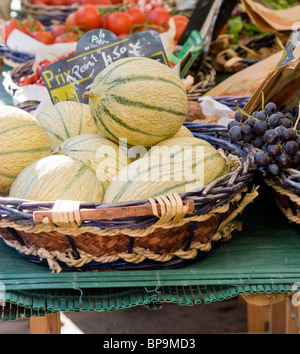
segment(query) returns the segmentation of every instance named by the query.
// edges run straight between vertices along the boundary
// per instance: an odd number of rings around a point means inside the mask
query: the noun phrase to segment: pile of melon
[[[205,141],[194,137],[190,131],[183,126],[187,114],[188,104],[186,92],[181,80],[170,68],[152,59],[131,57],[116,61],[97,75],[90,90],[84,94],[90,99],[88,104],[69,101],[64,101],[48,106],[35,117],[20,109],[8,106],[2,106],[0,114],[0,194],[12,198],[37,201],[72,200],[76,201],[113,203],[155,197],[175,192],[181,193],[199,188],[228,173],[228,169],[225,159],[214,147]]]

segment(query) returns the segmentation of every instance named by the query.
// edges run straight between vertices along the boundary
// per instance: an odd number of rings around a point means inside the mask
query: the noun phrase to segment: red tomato
[[[78,26],[86,27],[89,31],[90,30],[102,27],[101,26],[101,19],[99,11],[97,7],[93,5],[89,5],[80,6],[77,11],[77,18]]]
[[[22,25],[25,31],[31,35],[32,32],[37,31],[44,31],[45,29],[43,24],[39,21],[33,18],[29,17],[30,18],[27,18],[22,21]]]
[[[107,6],[112,5],[112,4],[111,0],[81,0],[81,5],[85,5],[89,4],[94,5],[103,5]]]
[[[34,4],[41,5],[49,5],[50,0],[32,0],[33,5]]]
[[[145,19],[146,20],[144,12],[141,9],[137,8],[130,8],[132,9],[128,9],[127,12],[131,17],[133,21],[133,24],[141,24],[145,23]]]
[[[51,33],[52,32],[44,31],[34,31],[31,33],[31,37],[34,38],[39,41],[45,44],[49,45],[54,43],[54,38]]]
[[[77,11],[70,13],[67,17],[65,21],[65,24],[67,28],[71,27],[75,27],[78,26]]]
[[[78,33],[72,32],[68,32],[70,33],[63,34],[56,37],[54,43],[61,43],[76,42],[80,39],[80,35]]]
[[[129,33],[123,33],[117,36],[120,38],[121,38],[125,37],[129,35]]]
[[[62,24],[56,24],[58,25],[54,25],[51,29],[51,33],[54,38],[55,38],[59,35],[64,34],[62,33],[66,33],[67,29],[67,26]]]
[[[48,60],[46,59],[42,61],[38,64],[38,66],[36,70],[36,74],[39,75],[40,75],[40,71],[45,67],[51,64],[52,63]]]
[[[180,15],[175,15],[171,17],[173,18],[175,22],[179,20],[185,21],[187,24],[189,21],[189,20],[186,16]]]
[[[33,83],[33,80],[28,76],[25,76],[21,77],[18,81],[18,86],[25,86]]]
[[[42,78],[43,77],[39,77],[36,81],[35,84],[39,86],[45,86],[44,82]]]
[[[21,27],[21,23],[19,20],[15,19],[11,19],[11,20],[6,21],[4,25],[2,26],[1,31],[1,37],[6,41],[8,37],[14,29],[17,29],[22,31]]]
[[[130,15],[126,13],[119,12],[115,12],[110,14],[107,18],[107,29],[114,33],[118,35],[125,33],[129,33],[131,28],[133,25],[133,21]]]
[[[158,25],[167,24],[171,16],[169,12],[163,8],[157,8],[151,11],[150,12],[147,18],[148,21],[152,21],[154,24]]]
[[[186,21],[179,20],[175,22],[176,33],[175,36],[175,41],[178,41],[182,35],[187,25]]]
[[[107,22],[108,14],[104,14],[102,15],[101,16],[101,28],[106,29],[107,29]]]
[[[168,61],[170,68],[174,68],[175,66],[174,62],[169,59]]]
[[[54,6],[66,6],[70,5],[70,1],[68,0],[49,0],[49,5]]]
[[[112,4],[118,4],[123,3],[123,0],[112,0]]]

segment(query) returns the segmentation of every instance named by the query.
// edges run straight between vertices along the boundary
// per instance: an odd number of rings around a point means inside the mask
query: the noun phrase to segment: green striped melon
[[[191,168],[194,173],[196,173],[199,178],[203,179],[203,183],[206,185],[218,178],[228,173],[228,167],[224,158],[211,144],[202,139],[191,137],[173,137],[162,142],[151,148],[151,149],[144,157],[151,156],[151,154],[158,154],[161,158],[166,160],[168,157],[175,162],[182,164],[187,168]]]
[[[129,146],[142,146],[149,147],[176,134],[183,124],[187,113],[188,103],[186,91],[180,78],[167,66],[149,58],[137,57],[130,57],[116,61],[108,66],[95,77],[90,91],[85,93],[83,97],[89,97],[89,103],[94,120],[101,134],[113,141],[118,143],[120,139],[126,139]]]
[[[39,123],[32,115],[21,109],[15,107],[2,105],[0,111],[0,194],[7,195],[12,184],[22,170],[34,161],[51,154],[51,147],[49,137],[43,128]]]
[[[121,170],[119,174],[115,176],[105,192],[104,202],[111,203],[133,200],[138,200],[162,195],[175,192],[180,193],[192,190],[206,185],[215,179],[228,173],[228,168],[225,160],[222,156],[212,145],[205,141],[194,137],[181,137],[177,138],[171,138],[158,144],[149,151],[140,159]]]
[[[133,162],[118,173],[113,179],[106,190],[104,197],[104,203],[115,203],[124,201],[139,200],[151,197],[155,197],[175,192],[181,193],[200,187],[203,185],[202,181],[195,176],[191,170],[184,170],[182,165],[171,163],[163,163],[158,159],[151,160],[144,157]]]
[[[9,196],[12,198],[18,198],[37,201],[46,201],[67,200],[93,202],[102,202],[104,191],[102,184],[98,180],[94,171],[87,165],[82,162],[63,155],[51,155],[34,162],[28,166],[21,172],[12,185]]]
[[[48,133],[51,143],[52,151],[56,148],[64,141],[71,137],[88,133],[97,133],[98,129],[91,114],[90,109],[88,104],[71,101],[62,101],[52,105],[52,104],[48,106],[37,115],[37,119]]]
[[[193,137],[193,135],[191,131],[187,128],[184,126],[182,126],[179,130],[173,137],[173,138],[182,137]]]
[[[101,181],[105,188],[106,188],[114,176],[123,168],[131,162],[126,152],[119,146],[108,139],[97,134],[84,134],[67,139],[53,152],[60,155],[66,155],[90,165],[90,166],[96,173],[97,178]]]

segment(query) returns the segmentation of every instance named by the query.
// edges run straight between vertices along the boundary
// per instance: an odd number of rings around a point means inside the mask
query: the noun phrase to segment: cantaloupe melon
[[[97,178],[101,181],[105,188],[106,188],[113,177],[123,168],[131,162],[126,152],[119,146],[106,138],[96,134],[82,134],[68,139],[59,146],[54,152],[55,153],[61,155],[66,155],[89,164],[90,166],[96,173]]]
[[[182,126],[179,130],[173,137],[173,138],[178,137],[193,137],[193,135],[191,131],[187,128],[184,126]]]
[[[139,200],[162,195],[174,192],[185,192],[203,185],[202,181],[195,176],[191,170],[184,170],[182,165],[171,163],[163,163],[158,159],[151,160],[146,158],[142,158],[135,161],[120,171],[113,179],[109,185],[105,193],[104,198],[104,203],[114,203],[124,201]]]
[[[212,145],[205,141],[194,137],[181,137],[177,138],[171,138],[158,144],[144,155],[141,159],[137,160],[122,170],[112,180],[105,193],[104,202],[111,203],[124,201],[144,199],[174,192],[180,193],[192,190],[208,184],[217,178],[222,176],[228,173],[228,168],[225,160],[222,156]]]
[[[64,141],[71,137],[88,133],[97,133],[98,129],[92,117],[89,106],[88,104],[71,101],[61,101],[57,103],[49,105],[38,114],[36,118],[44,128],[48,134],[51,141],[52,151],[56,148]]]
[[[87,202],[101,202],[103,198],[104,190],[103,186],[98,180],[94,171],[87,165],[82,162],[63,155],[53,155],[41,159],[29,165],[21,172],[12,185],[9,196],[13,198],[19,198],[28,200],[41,201],[69,200]]]
[[[30,114],[23,110],[15,107],[2,105],[0,108],[0,194],[7,195],[12,184],[22,170],[34,161],[51,154],[51,149],[50,140],[46,132],[36,119]]]
[[[186,137],[188,136],[178,137],[175,136],[160,143],[150,149],[144,157],[148,157],[152,154],[159,154],[162,160],[169,158],[175,162],[173,163],[183,164],[187,168],[191,168],[193,172],[197,174],[198,178],[202,179],[204,184],[206,185],[217,178],[222,176],[228,173],[228,168],[225,160],[221,154],[209,143],[202,139],[194,137]]]
[[[85,93],[85,97],[89,97],[89,102],[94,119],[102,135],[117,143],[121,139],[126,138],[129,146],[142,146],[149,147],[176,134],[185,120],[188,104],[186,91],[180,78],[167,66],[149,58],[139,57],[130,57],[115,61],[98,74],[94,80],[90,91]]]

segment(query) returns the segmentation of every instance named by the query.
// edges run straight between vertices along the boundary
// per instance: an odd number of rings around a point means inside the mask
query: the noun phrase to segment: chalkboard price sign
[[[168,65],[167,55],[166,54],[158,32],[154,30],[149,30],[141,32],[135,33],[125,37],[114,40],[111,36],[106,44],[98,46],[92,44],[90,40],[81,43],[89,49],[77,52],[73,55],[48,66],[41,71],[41,75],[48,90],[53,103],[69,100],[80,102],[87,103],[87,99],[83,98],[83,93],[89,90],[94,79],[97,74],[113,62],[126,57],[148,57],[157,60],[166,65]]]

